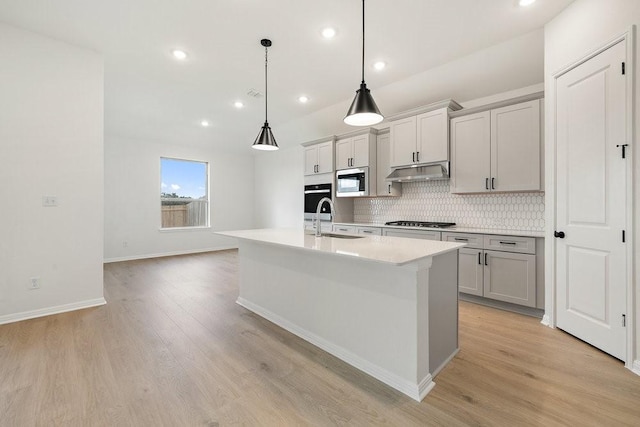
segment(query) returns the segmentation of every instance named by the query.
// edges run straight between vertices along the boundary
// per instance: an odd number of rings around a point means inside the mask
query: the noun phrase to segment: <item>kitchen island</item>
[[[217,234],[238,238],[240,286],[237,303],[269,320],[418,401],[422,400],[434,385],[433,378],[458,352],[457,250],[465,244],[381,236],[316,236],[297,229],[261,229],[221,232]]]

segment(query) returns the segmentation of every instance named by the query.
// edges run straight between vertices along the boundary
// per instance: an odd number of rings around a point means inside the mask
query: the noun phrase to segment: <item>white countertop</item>
[[[335,225],[371,227],[391,228],[396,229],[425,230],[430,231],[453,232],[465,233],[484,234],[504,235],[515,236],[534,237],[545,238],[545,231],[529,230],[499,229],[494,229],[471,227],[456,226],[444,228],[418,227],[395,226],[387,225],[383,223],[340,223],[336,222]]]
[[[298,249],[354,258],[400,266],[461,248],[465,244],[446,242],[384,236],[366,236],[354,239],[347,239],[324,236],[316,237],[308,231],[300,229],[256,229],[252,230],[243,230],[216,232],[216,234],[256,242],[285,246]]]

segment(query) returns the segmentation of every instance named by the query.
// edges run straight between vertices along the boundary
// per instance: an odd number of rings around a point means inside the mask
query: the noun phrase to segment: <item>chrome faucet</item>
[[[320,238],[321,234],[321,229],[320,216],[322,204],[325,202],[329,202],[331,214],[331,218],[332,224],[335,217],[335,210],[334,205],[331,199],[327,197],[323,197],[319,202],[317,206],[316,215],[316,225],[315,236]]]

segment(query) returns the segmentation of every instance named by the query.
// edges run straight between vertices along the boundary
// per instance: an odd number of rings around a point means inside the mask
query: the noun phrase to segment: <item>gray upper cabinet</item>
[[[400,196],[402,192],[401,182],[387,182],[386,177],[390,174],[392,170],[390,166],[390,136],[389,132],[377,134],[377,197],[387,197]]]
[[[304,151],[304,175],[311,175],[323,173],[332,173],[334,170],[334,140],[330,138],[330,140],[305,146]]]
[[[390,166],[395,167],[449,160],[449,133],[448,108],[441,108],[416,115],[390,121]]]
[[[529,101],[453,118],[451,120],[451,193],[507,192],[536,191],[542,190],[541,172],[541,128],[540,99]]]

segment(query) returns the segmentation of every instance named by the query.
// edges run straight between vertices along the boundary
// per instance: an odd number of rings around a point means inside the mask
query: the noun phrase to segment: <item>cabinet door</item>
[[[383,235],[385,236],[400,237],[420,239],[441,241],[441,233],[432,231],[422,230],[412,230],[390,229],[383,229]]]
[[[406,118],[394,121],[390,123],[390,129],[391,159],[390,163],[392,167],[411,165],[415,162],[416,143],[417,139],[416,124],[416,116]]]
[[[476,193],[489,191],[490,181],[490,111],[487,111],[466,116],[458,117],[451,120],[451,193]]]
[[[458,288],[459,292],[480,296],[483,296],[483,273],[484,269],[483,262],[483,251],[477,249],[461,248],[458,252]]]
[[[353,142],[352,138],[347,138],[336,141],[336,170],[347,169],[351,167],[351,160],[353,157]]]
[[[449,130],[448,109],[445,108],[424,113],[417,116],[417,131],[416,162],[423,163],[436,162],[449,160]]]
[[[316,173],[316,168],[318,157],[318,151],[317,146],[312,146],[304,148],[304,175],[312,175]]]
[[[401,196],[401,183],[386,182],[386,177],[391,173],[390,162],[390,138],[389,134],[377,135],[377,157],[376,161],[377,165],[377,196]]]
[[[541,190],[541,162],[540,153],[541,149],[540,130],[540,101],[536,100],[491,110],[491,185],[493,191],[526,191]]]
[[[334,171],[333,164],[333,141],[328,141],[330,142],[322,143],[317,145],[318,151],[318,173],[331,173]]]
[[[490,298],[531,307],[536,307],[536,274],[535,255],[492,251],[485,251],[486,261],[484,268],[484,297]]]
[[[361,167],[370,166],[369,163],[370,154],[369,145],[369,133],[364,135],[356,136],[352,138],[352,144],[353,150],[352,159],[353,159],[351,163],[353,167]]]

